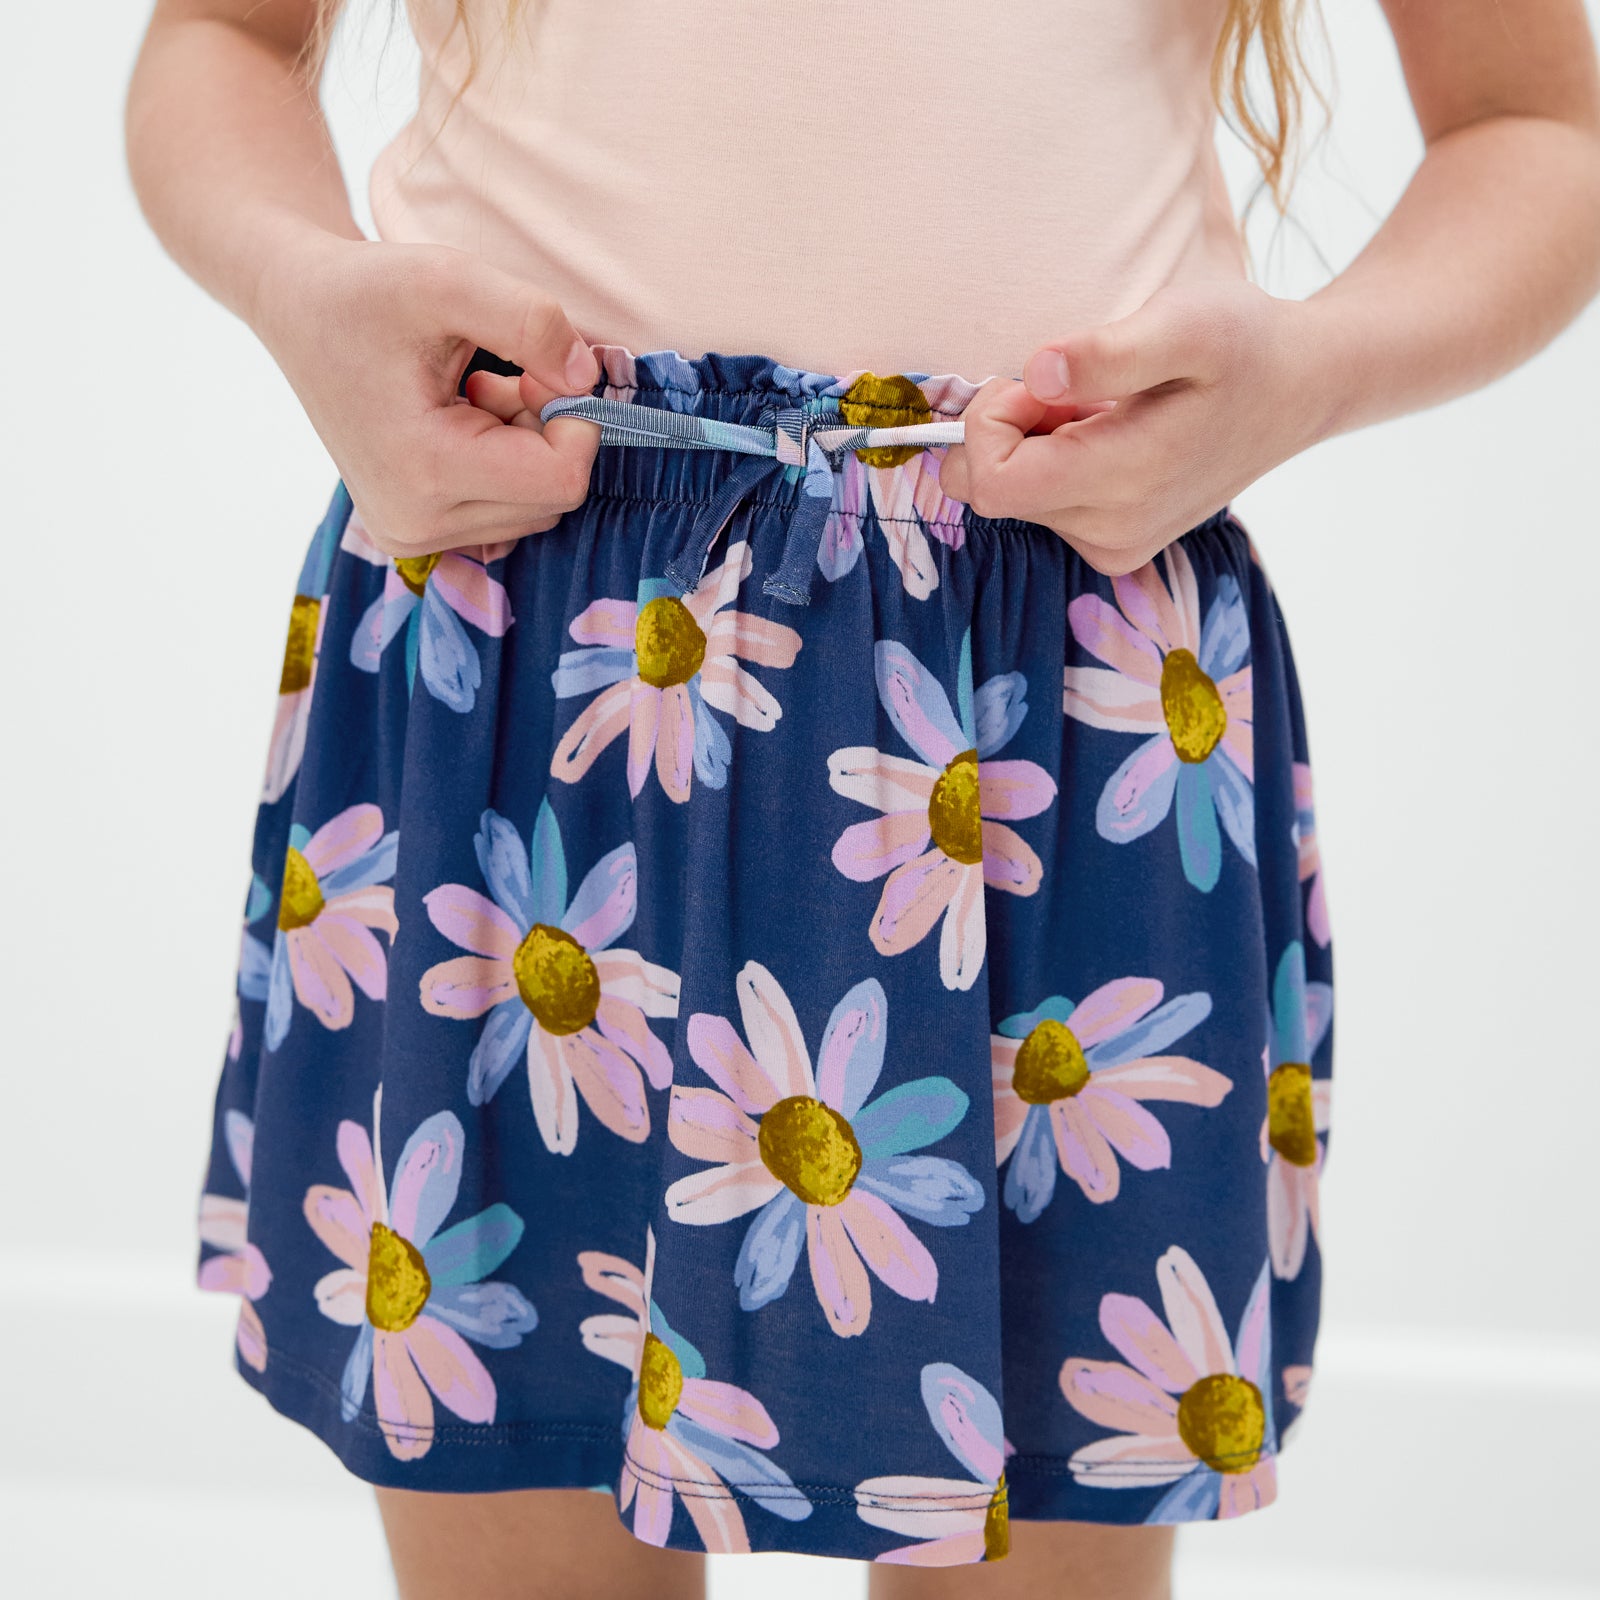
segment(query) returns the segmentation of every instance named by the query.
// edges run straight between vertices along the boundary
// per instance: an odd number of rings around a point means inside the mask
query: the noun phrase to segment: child
[[[1303,304],[1251,285],[1211,143],[1219,101],[1238,112],[1281,204],[1300,76],[1294,0],[1065,0],[1061,3],[411,0],[423,61],[420,109],[372,175],[379,243],[356,229],[314,95],[332,12],[317,0],[159,0],[129,98],[129,160],[148,216],[178,260],[257,331],[294,386],[341,474],[296,586],[255,844],[238,991],[201,1221],[203,1284],[240,1294],[239,1371],[374,1485],[405,1598],[697,1595],[703,1551],[787,1550],[872,1560],[873,1596],[1166,1596],[1173,1525],[1262,1507],[1309,1383],[1322,1275],[1317,1212],[1332,1067],[1332,940],[1316,851],[1309,748],[1289,639],[1259,551],[1228,507],[1240,489],[1311,443],[1481,386],[1549,342],[1600,282],[1600,104],[1594,48],[1580,0],[1385,2],[1429,150],[1409,190],[1358,261]],[[1240,63],[1262,47],[1275,113],[1251,114]]]

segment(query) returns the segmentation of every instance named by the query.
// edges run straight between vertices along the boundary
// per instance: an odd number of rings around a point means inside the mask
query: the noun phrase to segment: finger
[[[534,376],[525,372],[518,381],[520,398],[545,434],[559,444],[572,440],[576,449],[588,451],[591,457],[597,449],[601,430],[598,423],[577,417],[559,417],[546,421],[539,420],[544,406],[557,395]]]
[[[483,500],[529,508],[530,512],[569,509],[584,497],[598,444],[599,428],[572,420],[543,427],[506,427],[490,414],[473,407],[453,407],[438,413],[446,435],[440,445],[450,461],[452,482],[462,500]]]
[[[451,277],[450,303],[445,309],[458,326],[457,331],[506,360],[513,361],[559,395],[588,391],[598,379],[599,367],[591,350],[575,331],[558,304],[523,281],[492,266],[478,257],[466,256]]]
[[[536,424],[537,416],[524,402],[518,378],[479,369],[469,374],[464,383],[465,394],[468,401],[479,409],[496,417],[503,423],[513,423],[530,416]]]
[[[1177,380],[1206,378],[1214,372],[1217,331],[1198,303],[1184,294],[1158,293],[1129,316],[1046,344],[1034,352],[1024,368],[1024,386],[1041,403],[1081,402],[1122,398]]]

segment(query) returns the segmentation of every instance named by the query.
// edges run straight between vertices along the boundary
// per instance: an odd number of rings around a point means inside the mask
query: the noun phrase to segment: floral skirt
[[[1332,967],[1301,702],[1282,615],[1254,544],[1225,507],[1127,577],[1104,577],[1042,526],[979,517],[941,491],[942,446],[881,445],[760,467],[714,445],[719,425],[921,425],[957,417],[976,389],[960,379],[813,375],[755,357],[632,356],[610,348],[596,394],[668,414],[700,447],[603,445],[582,508],[519,542],[394,562],[375,549],[341,486],[313,539],[293,602],[200,1223],[200,1283],[240,1296],[237,1368],[369,1482],[445,1493],[573,1486],[611,1493],[628,1527],[653,1544],[959,1565],[1005,1554],[1010,1518],[1156,1524],[1236,1515],[1273,1499],[1277,1452],[1306,1398],[1319,1308],[1318,1185],[1328,1136]]]

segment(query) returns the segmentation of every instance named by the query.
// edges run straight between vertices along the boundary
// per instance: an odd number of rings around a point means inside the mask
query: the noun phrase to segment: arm
[[[1056,341],[1031,356],[1023,383],[991,383],[968,410],[966,449],[953,452],[942,477],[948,490],[984,514],[1026,517],[1053,527],[1102,572],[1129,572],[1279,463],[1322,439],[1460,395],[1508,371],[1553,339],[1600,288],[1600,74],[1582,0],[1384,0],[1428,149],[1401,201],[1354,263],[1305,302],[1278,300],[1247,284],[1164,289],[1128,318]]]
[[[299,65],[313,35],[318,0],[159,0],[129,87],[126,148],[133,182],[148,220],[179,265],[256,331],[296,391],[379,546],[398,556],[510,538],[547,528],[585,495],[597,430],[572,420],[539,427],[536,410],[550,396],[587,390],[599,375],[594,357],[553,301],[464,251],[368,242],[356,225],[314,87]],[[477,373],[469,398],[490,397],[487,406],[456,404],[460,375],[478,344],[526,368],[521,384]]]

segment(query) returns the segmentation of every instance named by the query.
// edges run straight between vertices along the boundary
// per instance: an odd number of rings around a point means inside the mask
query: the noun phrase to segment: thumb
[[[1024,368],[1024,384],[1037,400],[1050,404],[1121,399],[1170,381],[1206,376],[1211,365],[1210,344],[1194,307],[1180,297],[1159,294],[1128,316],[1047,344],[1035,351]]]
[[[587,343],[576,333],[559,304],[523,281],[474,257],[463,260],[454,291],[454,304],[448,308],[461,334],[506,360],[514,362],[553,393],[565,395],[589,390],[599,377],[599,366]]]

